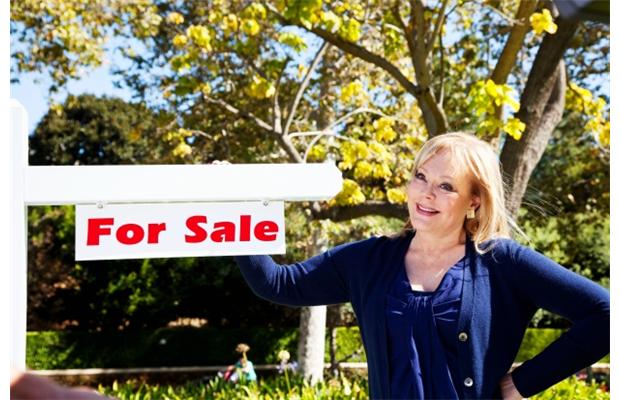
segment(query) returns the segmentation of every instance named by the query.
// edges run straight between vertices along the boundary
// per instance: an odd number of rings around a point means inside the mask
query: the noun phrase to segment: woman
[[[519,399],[541,391],[596,361],[609,352],[609,294],[604,288],[564,268],[553,261],[509,238],[511,221],[506,212],[501,174],[497,156],[490,145],[468,134],[450,133],[428,140],[419,153],[407,188],[409,219],[402,234],[392,237],[377,237],[338,246],[303,262],[285,266],[276,265],[269,256],[244,256],[235,258],[247,282],[258,296],[280,304],[303,306],[351,302],[357,317],[367,357],[371,398],[492,398]],[[509,373],[529,322],[539,307],[570,319],[573,324],[569,330],[538,355]]]

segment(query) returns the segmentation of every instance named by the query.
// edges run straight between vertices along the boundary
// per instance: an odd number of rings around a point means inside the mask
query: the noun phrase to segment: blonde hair
[[[449,152],[459,170],[466,171],[471,184],[472,194],[480,197],[480,205],[475,211],[475,218],[464,220],[463,228],[473,241],[476,251],[481,254],[490,250],[492,246],[487,246],[483,249],[479,246],[488,240],[502,238],[510,238],[511,229],[523,234],[514,221],[508,214],[505,203],[504,184],[498,155],[490,144],[470,134],[462,132],[452,132],[433,137],[423,145],[415,160],[413,170],[414,172],[423,164],[432,157],[440,152],[445,151]],[[403,231],[414,230],[409,217]]]

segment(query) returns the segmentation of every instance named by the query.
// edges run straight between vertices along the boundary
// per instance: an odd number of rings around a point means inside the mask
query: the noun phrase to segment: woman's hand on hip
[[[521,395],[518,391],[514,384],[511,374],[507,374],[500,380],[500,385],[502,397],[505,400],[520,400],[525,398]]]

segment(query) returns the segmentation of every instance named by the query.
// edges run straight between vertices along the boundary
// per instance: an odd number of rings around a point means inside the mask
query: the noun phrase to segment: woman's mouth
[[[425,207],[422,206],[416,203],[416,211],[420,214],[426,216],[431,216],[436,214],[440,212],[431,208]]]

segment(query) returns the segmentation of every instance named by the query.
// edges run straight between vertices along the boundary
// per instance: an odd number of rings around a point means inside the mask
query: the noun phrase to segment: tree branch
[[[244,111],[237,108],[225,101],[220,99],[215,99],[209,96],[204,95],[205,100],[213,104],[216,104],[222,107],[232,114],[241,116],[252,121],[262,128],[268,131],[273,132],[274,130],[273,126],[267,123],[261,119],[250,112]]]
[[[443,107],[444,93],[445,68],[444,65],[444,56],[445,50],[443,44],[443,39],[441,35],[439,38],[440,61],[440,72],[439,70],[440,78],[438,94],[438,103],[440,107]]]
[[[313,27],[309,29],[300,25],[298,25],[287,19],[277,11],[273,5],[267,3],[267,8],[284,24],[299,26],[320,37],[324,40],[344,51],[376,66],[384,70],[390,75],[409,93],[416,97],[422,94],[420,89],[413,83],[393,64],[384,58],[356,44],[346,41],[338,36],[318,27]]]
[[[489,9],[496,14],[506,21],[511,25],[519,24],[520,23],[518,19],[514,19],[504,13],[496,8],[481,1],[482,2],[476,2],[479,6],[484,7]]]
[[[505,45],[494,69],[491,75],[491,80],[497,84],[502,84],[506,83],[508,77],[515,64],[518,53],[522,47],[525,36],[529,30],[529,25],[527,22],[537,6],[538,0],[522,0],[517,11],[515,18],[516,22],[512,28],[508,39]]]
[[[439,15],[437,18],[437,22],[435,28],[427,42],[425,51],[427,55],[430,53],[433,47],[434,43],[438,36],[445,19],[446,10],[449,0],[444,0],[440,9]]]
[[[371,215],[377,215],[392,218],[396,218],[404,220],[409,216],[406,204],[394,204],[386,202],[376,201],[369,201],[367,202],[353,206],[337,206],[319,210],[312,208],[311,211],[314,219],[329,219],[335,222],[340,222]]]
[[[411,56],[415,53],[415,44],[413,41],[413,36],[412,29],[405,24],[400,13],[400,2],[396,2],[393,6],[391,10],[393,15],[395,18],[399,26],[402,30],[405,38],[410,55]]]
[[[282,130],[283,135],[287,135],[289,131],[292,122],[297,108],[302,97],[310,81],[311,76],[321,60],[329,45],[327,41],[324,41],[315,56],[298,89],[295,96],[294,100],[290,103],[288,108],[285,122],[283,132]]]
[[[287,56],[279,73],[278,78],[276,82],[275,91],[273,98],[273,105],[272,103],[273,111],[273,122],[274,130],[283,134],[282,127],[282,111],[279,104],[279,90],[283,75],[288,64],[291,58]]]
[[[562,65],[562,58],[571,39],[574,35],[578,25],[578,21],[559,18],[555,21],[559,27],[554,35],[545,35],[536,55],[528,76],[527,82],[520,99],[521,107],[516,116],[527,125],[520,140],[507,137],[500,156],[500,161],[506,175],[512,182],[512,186],[506,198],[506,203],[508,210],[515,219],[528,181],[534,168],[539,161],[543,153],[551,134],[551,130],[559,120],[555,121],[555,115],[560,115],[564,105],[565,75]]]
[[[517,56],[522,47],[525,36],[529,30],[528,20],[537,7],[538,0],[522,0],[516,13],[514,23],[507,40],[502,50],[501,54],[491,75],[490,79],[497,84],[505,84],[509,75],[516,63]],[[502,121],[503,106],[495,106],[494,117]],[[499,137],[500,129],[498,128],[492,136]]]

